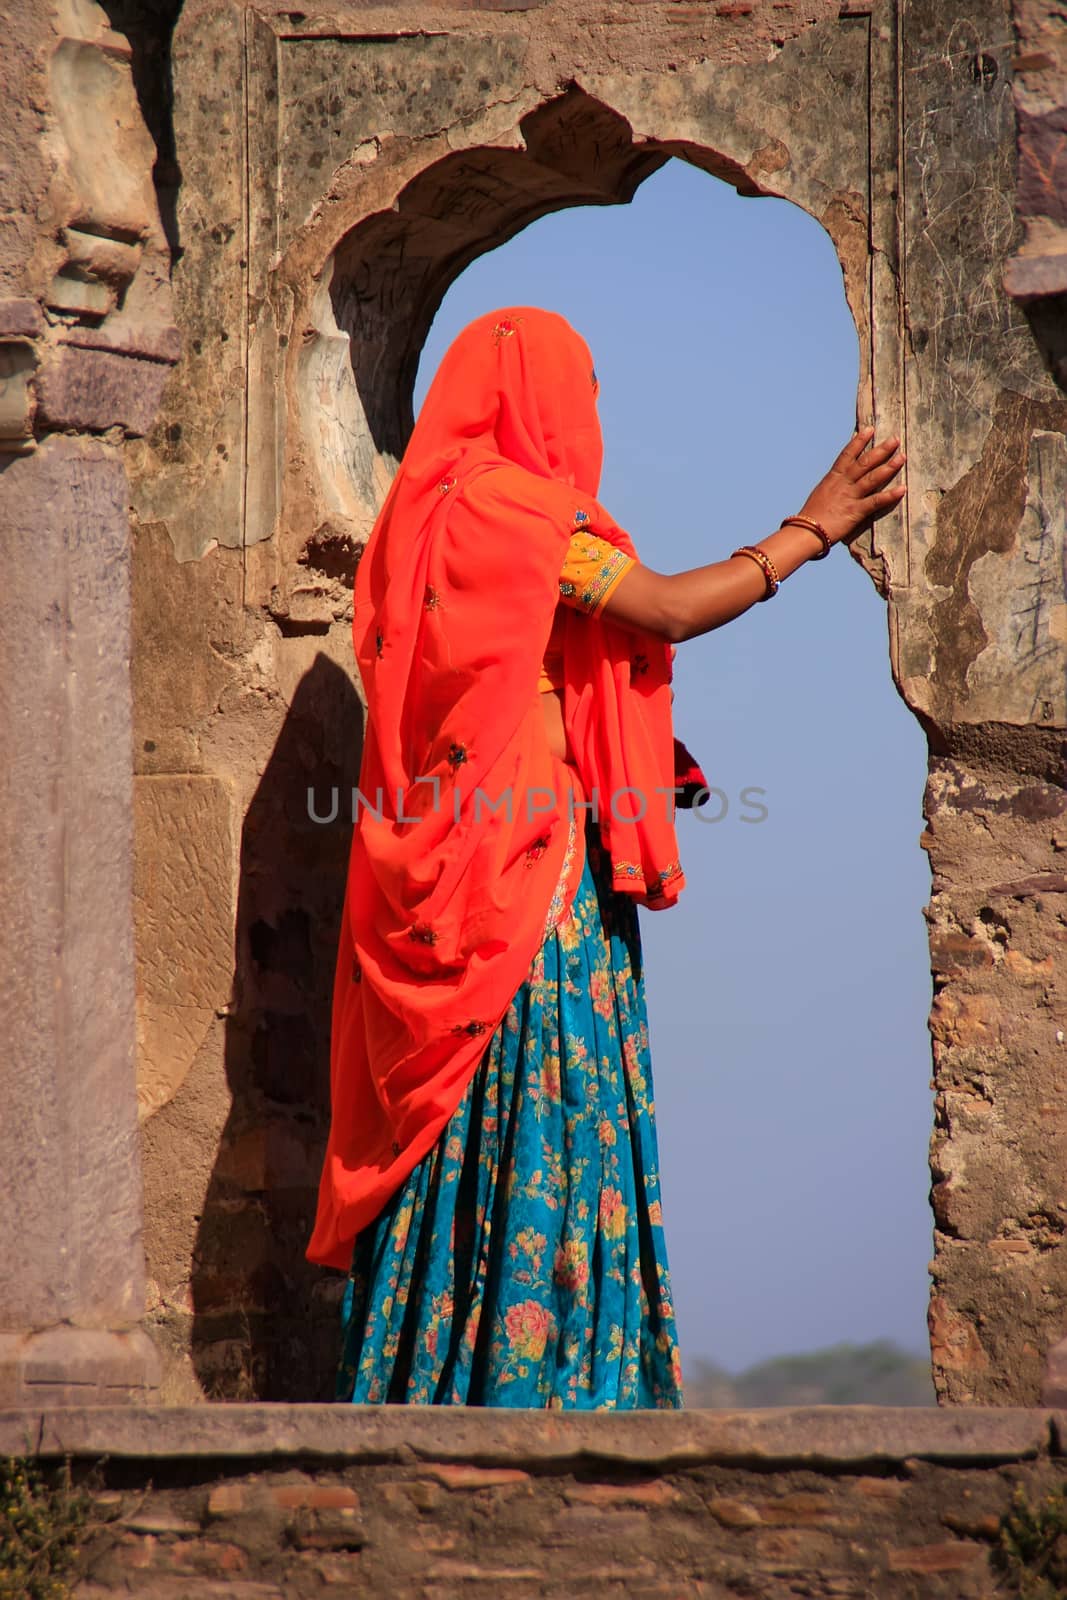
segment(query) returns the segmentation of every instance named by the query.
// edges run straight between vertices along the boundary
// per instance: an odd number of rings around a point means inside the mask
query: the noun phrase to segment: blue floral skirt
[[[357,1403],[457,1404],[560,1409],[681,1408],[681,1370],[662,1221],[651,1069],[636,906],[611,887],[610,870],[590,822],[584,869],[570,910],[548,935],[440,1138],[374,1220],[357,1237],[342,1308],[343,1344],[336,1398]]]

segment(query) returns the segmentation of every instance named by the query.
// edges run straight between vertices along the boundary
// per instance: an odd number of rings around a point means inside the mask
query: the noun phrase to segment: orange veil
[[[332,1122],[308,1257],[347,1269],[355,1238],[438,1138],[537,952],[571,838],[566,768],[551,755],[536,686],[559,595],[559,574],[574,530],[586,528],[633,555],[632,541],[595,500],[603,458],[592,359],[584,342],[561,316],[520,306],[479,318],[459,335],[444,357],[357,570],[353,638],[369,710],[333,998],[331,1058]],[[563,718],[587,805],[595,805],[616,888],[657,909],[673,903],[683,885],[673,825],[674,762],[668,645],[656,635],[565,610]]]

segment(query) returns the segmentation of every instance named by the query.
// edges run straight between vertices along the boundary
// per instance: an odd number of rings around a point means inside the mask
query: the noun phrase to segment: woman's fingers
[[[881,462],[873,465],[854,481],[856,486],[862,493],[869,493],[880,488],[899,472],[903,466],[905,458],[898,452]]]
[[[874,443],[854,461],[849,476],[857,483],[873,469],[881,466],[899,451],[900,439],[892,435],[886,440]]]
[[[863,504],[866,514],[873,514],[890,509],[900,502],[906,493],[906,488],[901,484],[865,497]]]
[[[849,473],[856,461],[869,444],[873,434],[873,428],[858,429],[839,454],[830,470],[845,473]]]

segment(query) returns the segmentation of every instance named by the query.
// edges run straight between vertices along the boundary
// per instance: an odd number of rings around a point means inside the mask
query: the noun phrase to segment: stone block
[[[1018,209],[1021,216],[1042,216],[1061,226],[1067,225],[1067,104],[1036,114],[1020,107],[1018,130],[1019,165],[1018,180]]]
[[[183,1083],[219,1012],[231,998],[234,967],[235,826],[230,788],[221,778],[189,774],[160,774],[135,779],[135,851],[134,896],[137,973],[138,1100],[142,1116],[150,1115],[171,1100]]]
[[[0,299],[0,336],[23,336],[29,338],[37,338],[44,330],[44,318],[39,303],[35,300],[23,298]]]
[[[1059,1408],[1067,1407],[1067,1336],[1054,1344],[1048,1353],[1045,1376],[1041,1395],[1042,1403]]]
[[[56,341],[62,346],[105,351],[172,365],[180,359],[182,345],[181,335],[176,327],[163,323],[111,318],[100,327],[65,327]]]
[[[0,926],[0,1050],[4,1111],[0,1124],[0,1168],[5,1174],[7,1206],[0,1256],[0,1326],[15,1332],[70,1322],[99,1328],[131,1326],[143,1312],[140,1169],[133,1090],[134,992],[130,907],[132,830],[129,684],[129,531],[125,480],[119,456],[98,442],[55,437],[8,463],[0,479],[0,583],[6,600],[0,655],[10,720],[0,776],[0,808],[16,845],[5,865],[8,912]]]
[[[118,302],[118,294],[114,285],[96,278],[75,261],[64,265],[54,276],[47,292],[46,302],[50,309],[76,316],[103,318],[113,311]]]
[[[1008,260],[1004,274],[1004,287],[1008,294],[1018,299],[1040,298],[1053,295],[1067,294],[1067,252],[1050,255],[1016,255]]]
[[[61,1325],[31,1334],[0,1334],[0,1406],[25,1408],[100,1405],[131,1400],[150,1401],[158,1391],[160,1380],[159,1357],[151,1341],[142,1330],[114,1331]]]
[[[26,340],[10,338],[0,335],[0,453],[25,450],[33,447],[33,424],[35,405],[33,381],[37,366],[37,354],[34,345]]]
[[[42,365],[39,382],[38,420],[45,427],[83,431],[104,431],[117,425],[133,436],[146,434],[154,421],[169,368],[165,364],[107,351],[58,346]]]
[[[737,1411],[548,1413],[471,1408],[327,1404],[229,1404],[220,1406],[145,1407],[129,1414],[82,1409],[59,1416],[42,1415],[38,1452],[45,1457],[71,1453],[137,1459],[209,1457],[221,1463],[287,1456],[306,1463],[341,1457],[390,1463],[417,1461],[419,1480],[442,1464],[529,1470],[533,1478],[550,1463],[569,1471],[578,1463],[634,1463],[657,1474],[707,1463],[733,1467],[787,1463],[791,1469],[860,1468],[918,1462],[958,1465],[1006,1463],[1040,1457],[1049,1447],[1050,1414],[1039,1409],[988,1406],[938,1407],[833,1406]],[[0,1412],[0,1454],[15,1449],[24,1420]]]

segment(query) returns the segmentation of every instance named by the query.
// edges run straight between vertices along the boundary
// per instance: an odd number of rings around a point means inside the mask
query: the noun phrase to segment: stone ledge
[[[39,302],[27,298],[0,298],[0,335],[36,338],[44,331],[44,321]]]
[[[1058,1453],[1066,1415],[1039,1408],[911,1408],[830,1406],[739,1411],[712,1410],[569,1413],[484,1408],[265,1404],[164,1407],[94,1406],[0,1411],[0,1453],[141,1460],[203,1458],[246,1462],[291,1459],[400,1461],[436,1460],[512,1464],[517,1460],[546,1467],[596,1461],[664,1468],[705,1464],[767,1468],[851,1469],[919,1461],[966,1467],[1015,1462]]]
[[[57,341],[61,345],[95,350],[172,365],[181,357],[181,335],[176,326],[119,322],[95,328],[77,326],[60,329]]]

